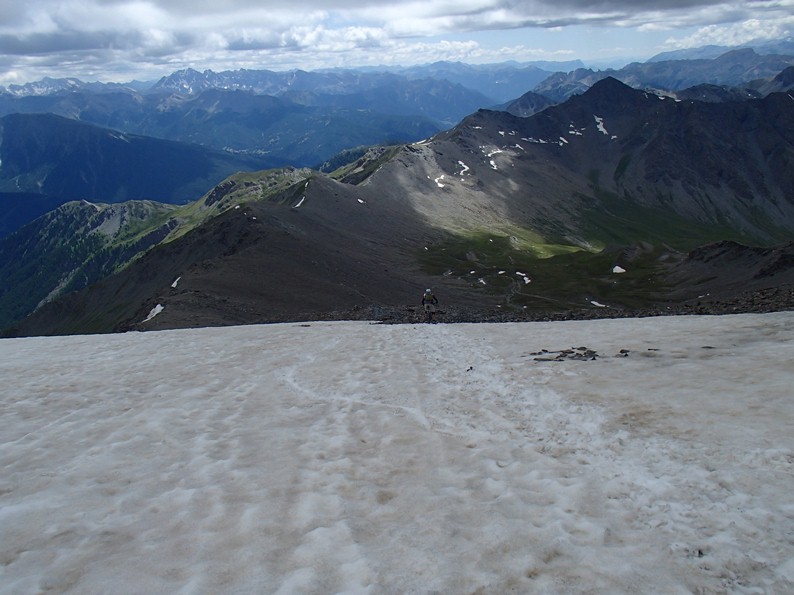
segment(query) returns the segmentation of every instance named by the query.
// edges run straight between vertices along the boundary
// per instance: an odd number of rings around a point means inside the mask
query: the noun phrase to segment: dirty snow
[[[0,340],[0,593],[552,593],[789,593],[794,591],[794,434],[791,430],[794,413],[794,313],[722,317],[681,317],[549,323],[384,326],[358,322],[288,324],[111,335]],[[597,359],[553,361],[533,355],[543,349],[564,353],[571,348],[597,352]]]

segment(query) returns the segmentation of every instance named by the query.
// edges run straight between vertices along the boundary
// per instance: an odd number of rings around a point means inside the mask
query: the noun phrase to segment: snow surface
[[[603,593],[794,593],[794,312],[773,314],[488,325],[379,325],[362,322],[322,322],[105,335],[0,340],[0,592],[5,593]],[[568,349],[587,346],[601,357],[584,361],[570,358]]]

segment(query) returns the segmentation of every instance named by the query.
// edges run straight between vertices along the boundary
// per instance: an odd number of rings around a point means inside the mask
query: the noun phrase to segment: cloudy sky
[[[75,76],[85,81],[152,80],[182,68],[225,70],[242,68],[281,70],[427,63],[438,60],[457,60],[472,63],[582,59],[587,65],[646,59],[661,51],[709,44],[734,45],[758,38],[779,38],[794,35],[794,0],[294,0],[13,0],[0,0],[0,85],[35,81],[45,77]]]

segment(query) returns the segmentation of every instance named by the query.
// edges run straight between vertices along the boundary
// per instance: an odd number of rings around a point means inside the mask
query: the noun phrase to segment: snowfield
[[[0,592],[5,594],[248,593],[792,593],[794,583],[794,312],[770,314],[542,323],[386,326],[359,322],[324,322],[0,341]]]

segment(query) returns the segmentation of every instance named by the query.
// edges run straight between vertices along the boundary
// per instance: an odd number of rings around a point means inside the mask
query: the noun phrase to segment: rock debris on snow
[[[581,361],[594,361],[601,356],[596,350],[583,346],[573,348],[557,350],[551,350],[543,349],[540,351],[532,352],[528,355],[534,356],[534,361],[564,361],[568,360]],[[617,353],[613,357],[628,357],[632,350],[623,348]]]

